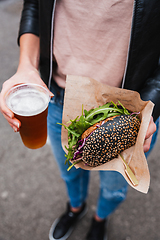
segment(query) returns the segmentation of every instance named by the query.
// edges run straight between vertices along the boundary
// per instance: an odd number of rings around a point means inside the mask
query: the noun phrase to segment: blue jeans
[[[54,89],[52,86],[51,90],[54,94],[54,98],[50,101],[49,105],[48,116],[48,133],[50,140],[52,150],[60,171],[61,176],[64,181],[66,185],[67,190],[70,203],[72,207],[77,207],[81,206],[87,197],[88,191],[89,179],[90,171],[84,170],[79,168],[77,169],[73,167],[70,171],[67,171],[68,165],[65,165],[65,153],[61,145],[61,125],[56,124],[62,122],[63,101],[64,95],[64,90],[58,87],[59,86],[54,86]],[[117,172],[113,171],[99,171],[100,177],[100,188],[98,201],[97,206],[96,214],[101,218],[105,218],[109,216],[118,206],[121,202],[125,200],[127,193],[128,184],[121,174]],[[153,147],[155,143],[156,139],[157,133],[155,133],[152,143],[150,151]],[[157,121],[157,127],[159,122]]]

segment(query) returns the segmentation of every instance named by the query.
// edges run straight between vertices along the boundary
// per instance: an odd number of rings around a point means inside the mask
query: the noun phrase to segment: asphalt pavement
[[[49,145],[47,143],[43,148],[36,150],[30,150],[23,146],[19,134],[14,132],[5,120],[1,113],[0,116],[0,240],[48,240],[48,235],[50,227],[54,219],[58,217],[66,208],[67,196],[64,184],[60,177]],[[151,178],[150,188],[148,193],[144,194],[129,187],[127,200],[121,205],[109,219],[108,228],[108,234],[109,240],[160,240],[160,234],[159,230],[160,222],[160,176],[159,172],[160,164],[160,135],[154,150],[148,159]],[[16,71],[18,61],[19,49],[17,45],[17,36],[22,0],[0,0],[0,88],[3,82],[12,76]],[[96,204],[98,193],[99,177],[97,172],[92,172],[91,176],[88,200],[88,214],[78,223],[77,227],[69,238],[69,240],[84,240],[85,236],[90,224],[90,220],[96,208]]]

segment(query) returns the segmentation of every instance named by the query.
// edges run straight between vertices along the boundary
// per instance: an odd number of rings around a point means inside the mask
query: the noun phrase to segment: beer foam
[[[37,90],[33,88],[34,89],[23,89],[14,92],[8,96],[6,102],[9,108],[15,113],[22,116],[32,116],[42,112],[47,108],[49,99],[49,95],[48,97],[44,92],[40,92]]]

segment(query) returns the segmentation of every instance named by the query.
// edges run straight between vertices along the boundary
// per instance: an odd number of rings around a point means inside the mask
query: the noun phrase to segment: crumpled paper
[[[151,101],[142,101],[138,92],[118,88],[109,86],[101,83],[91,78],[78,76],[68,75],[66,80],[66,84],[64,101],[63,116],[62,123],[66,125],[69,120],[74,119],[82,114],[82,103],[85,110],[89,110],[96,107],[100,106],[108,102],[112,101],[116,103],[119,101],[129,110],[133,112],[140,112],[141,123],[137,139],[135,145],[124,151],[121,154],[131,169],[138,181],[138,185],[136,186],[131,182],[127,175],[125,171],[125,166],[120,156],[102,165],[95,167],[90,167],[81,162],[75,165],[76,169],[79,167],[88,170],[112,170],[121,173],[126,180],[130,186],[143,193],[147,193],[149,188],[150,182],[150,175],[148,166],[147,161],[145,155],[143,151],[143,145],[145,137],[150,120],[154,105]],[[68,133],[66,129],[62,126],[62,146],[65,152],[67,153],[65,146],[68,146]]]

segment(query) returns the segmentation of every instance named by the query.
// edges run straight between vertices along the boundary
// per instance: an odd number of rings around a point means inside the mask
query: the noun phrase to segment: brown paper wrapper
[[[116,103],[119,101],[129,110],[133,112],[140,112],[141,125],[135,145],[128,149],[122,152],[121,154],[131,169],[138,181],[138,185],[136,186],[131,182],[127,175],[125,171],[125,166],[120,156],[102,165],[95,167],[90,167],[81,162],[75,165],[76,168],[80,167],[86,170],[111,170],[116,171],[122,174],[130,186],[143,193],[147,193],[149,188],[150,182],[150,175],[147,162],[143,150],[143,145],[145,137],[154,105],[151,101],[142,101],[138,92],[108,86],[88,77],[75,76],[69,75],[66,80],[66,85],[64,101],[63,117],[62,121],[65,125],[69,120],[74,119],[82,114],[82,103],[84,109],[89,110],[92,108],[98,107],[108,102],[112,101]],[[68,133],[66,129],[62,126],[62,146],[65,152],[68,153],[64,146],[68,146]]]

